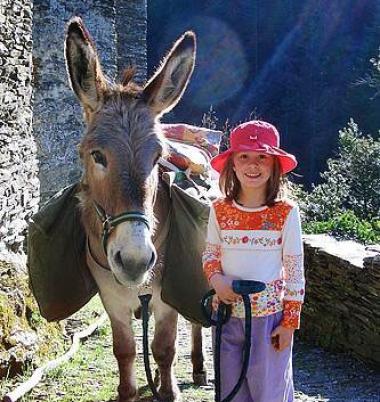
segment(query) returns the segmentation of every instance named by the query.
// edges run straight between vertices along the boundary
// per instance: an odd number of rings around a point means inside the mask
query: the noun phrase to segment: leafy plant
[[[370,98],[373,99],[380,95],[380,49],[379,47],[379,52],[377,58],[371,58],[370,61],[373,67],[373,70],[363,78],[359,79],[357,83],[359,85],[363,85],[363,84],[375,89],[375,94]]]
[[[379,219],[380,213],[380,141],[370,136],[364,136],[360,131],[357,124],[351,119],[347,127],[339,132],[339,141],[338,154],[336,158],[332,158],[327,161],[327,170],[321,174],[322,183],[314,187],[311,193],[303,195],[303,210],[306,221],[327,221],[350,210],[359,218],[364,221],[369,221]]]
[[[313,221],[304,223],[303,228],[304,232],[316,234],[321,233],[327,233],[332,235],[341,239],[353,239],[365,244],[380,243],[380,220],[376,220],[370,221],[362,220],[355,215],[353,211],[347,211],[335,216],[329,220],[325,221]]]

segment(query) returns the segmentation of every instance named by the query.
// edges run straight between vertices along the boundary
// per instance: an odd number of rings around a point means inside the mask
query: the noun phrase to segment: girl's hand
[[[215,294],[212,299],[212,307],[213,311],[217,311],[219,306],[220,301],[218,296]]]
[[[272,344],[276,351],[280,352],[282,351],[291,345],[292,340],[294,332],[294,329],[290,328],[286,328],[280,325],[279,326],[275,328],[271,335],[272,340]]]
[[[221,302],[227,304],[231,304],[237,302],[241,300],[241,296],[233,292],[232,287],[232,278],[228,276],[222,274],[216,273],[211,277],[210,282],[211,286],[215,289],[216,294]]]

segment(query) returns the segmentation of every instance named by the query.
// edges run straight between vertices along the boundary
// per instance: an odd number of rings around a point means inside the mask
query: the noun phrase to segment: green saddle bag
[[[79,185],[75,184],[62,190],[50,199],[31,220],[28,230],[28,259],[27,263],[31,288],[39,306],[41,315],[49,321],[65,319],[80,309],[97,293],[98,288],[87,266],[85,252],[86,234],[81,223],[78,206],[79,202],[76,196]],[[201,303],[202,298],[209,288],[202,269],[202,255],[205,245],[210,202],[201,189],[182,173],[164,173],[163,178],[169,187],[171,202],[170,228],[167,243],[165,266],[162,279],[162,299],[190,321],[205,326],[209,325],[202,314]]]
[[[78,207],[79,201],[76,196],[80,184],[75,184],[65,188],[52,197],[32,218],[28,228],[27,247],[27,264],[31,289],[38,303],[41,315],[49,321],[64,319],[76,312],[90,300],[97,292],[97,286],[90,272],[86,263],[85,247],[86,237],[81,221]]]
[[[191,322],[200,324],[206,327],[210,325],[202,314],[201,303],[202,298],[209,289],[207,281],[203,273],[202,264],[202,256],[205,246],[210,205],[210,201],[201,187],[198,186],[183,173],[163,173],[163,179],[169,187],[171,202],[171,210],[170,225],[165,256],[165,266],[162,279],[162,291],[161,296],[163,301],[171,306]]]

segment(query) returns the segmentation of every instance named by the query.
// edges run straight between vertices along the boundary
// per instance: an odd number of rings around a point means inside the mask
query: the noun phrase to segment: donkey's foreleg
[[[105,270],[99,269],[90,269],[100,289],[100,295],[103,304],[110,318],[113,338],[113,351],[118,363],[120,380],[118,390],[118,402],[135,402],[137,395],[137,390],[134,366],[134,362],[136,351],[134,337],[131,322],[131,317],[132,313],[138,306],[137,292],[134,293],[130,290],[116,283],[111,273]]]
[[[157,304],[157,300],[154,304],[155,329],[154,338],[152,344],[152,352],[159,369],[160,382],[159,395],[166,401],[180,401],[180,393],[174,373],[173,368],[173,364],[176,354],[176,346],[177,324],[178,316],[177,312],[165,304],[160,300]]]
[[[136,353],[136,347],[131,326],[131,322],[127,323],[113,320],[111,319],[112,332],[113,338],[113,351],[118,364],[119,370],[118,402],[135,402],[137,395],[137,390],[134,364]]]
[[[192,340],[191,357],[193,369],[193,380],[195,385],[203,386],[207,384],[207,374],[204,368],[203,343],[202,345],[202,326],[197,324],[192,324]]]

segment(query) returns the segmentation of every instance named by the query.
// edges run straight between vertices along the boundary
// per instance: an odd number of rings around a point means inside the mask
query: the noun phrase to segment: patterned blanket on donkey
[[[181,170],[187,171],[191,174],[209,176],[210,169],[210,158],[218,154],[220,141],[224,132],[186,124],[161,124],[165,136],[168,140],[169,146],[169,155],[167,160]]]

